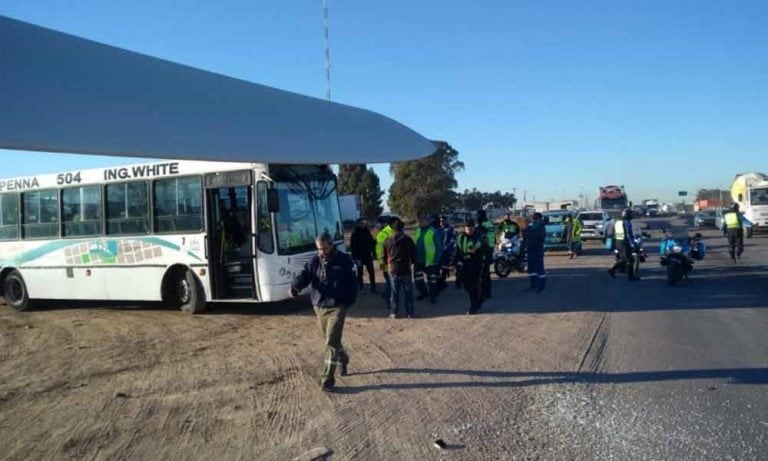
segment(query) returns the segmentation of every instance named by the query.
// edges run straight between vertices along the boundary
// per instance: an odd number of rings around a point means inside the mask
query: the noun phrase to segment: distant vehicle
[[[609,186],[600,187],[597,202],[597,208],[603,210],[622,210],[628,207],[628,199],[623,187],[615,185],[607,185]]]
[[[694,223],[695,227],[699,228],[704,227],[716,227],[717,214],[716,210],[705,210],[699,212],[695,214],[694,219]]]
[[[735,177],[731,187],[731,195],[733,202],[739,204],[740,210],[744,217],[752,223],[752,226],[744,228],[744,234],[750,239],[755,231],[759,232],[768,230],[768,176],[762,173],[752,173],[740,174]]]
[[[612,220],[608,212],[600,210],[595,210],[593,211],[583,211],[578,214],[578,219],[582,222],[583,226],[581,236],[583,240],[594,240],[598,239],[601,240],[605,238],[606,232],[610,227]]]
[[[567,245],[565,231],[565,216],[570,212],[558,210],[556,211],[547,211],[542,213],[546,231],[544,248],[545,250],[563,249],[567,249]]]
[[[718,207],[715,211],[715,227],[718,229],[722,229],[724,226],[724,222],[723,209]]]
[[[391,223],[395,218],[399,218],[398,216],[390,214],[383,214],[378,217],[377,217],[375,222],[377,226],[379,226],[383,227],[386,225]]]
[[[658,216],[659,208],[659,201],[655,199],[647,199],[643,201],[644,215],[648,217],[654,217]]]

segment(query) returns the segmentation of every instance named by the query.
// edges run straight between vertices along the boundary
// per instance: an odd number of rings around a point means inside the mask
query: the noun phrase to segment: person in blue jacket
[[[533,214],[532,221],[524,231],[524,242],[526,246],[528,260],[529,286],[525,291],[535,291],[542,294],[546,289],[546,282],[547,278],[544,265],[544,246],[546,234],[546,230],[542,214],[538,212]]]
[[[441,257],[441,270],[440,277],[438,281],[438,289],[441,291],[447,287],[447,279],[450,273],[451,263],[455,257],[456,249],[457,235],[447,216],[444,215],[439,217],[439,225],[443,232],[443,251]],[[459,282],[457,273],[457,286]]]
[[[316,237],[317,254],[307,263],[293,281],[289,290],[290,297],[295,298],[305,287],[310,287],[310,297],[317,316],[321,334],[326,344],[325,365],[320,384],[323,391],[331,391],[335,384],[335,368],[339,366],[340,376],[346,376],[349,358],[342,344],[342,334],[347,312],[356,300],[358,289],[354,263],[351,257],[335,248],[332,237],[326,233]]]

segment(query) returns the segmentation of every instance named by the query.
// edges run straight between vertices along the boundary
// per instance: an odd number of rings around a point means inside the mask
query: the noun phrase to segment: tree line
[[[424,213],[449,212],[459,209],[473,210],[487,206],[512,207],[516,201],[514,194],[500,192],[483,192],[475,188],[461,192],[455,191],[457,185],[456,174],[464,169],[465,165],[459,159],[459,152],[444,141],[434,141],[437,148],[432,155],[416,160],[394,163],[390,164],[390,173],[393,177],[393,182],[389,190],[387,202],[392,213],[411,220]],[[382,200],[384,193],[380,186],[380,181],[375,171],[364,164],[348,164],[339,166],[338,185],[339,193],[343,195],[353,194],[360,198],[361,217],[372,220],[380,215],[383,209]]]

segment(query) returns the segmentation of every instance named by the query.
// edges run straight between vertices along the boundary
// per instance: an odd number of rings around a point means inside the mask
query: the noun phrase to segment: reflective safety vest
[[[376,258],[380,263],[381,266],[386,265],[386,261],[383,261],[383,256],[384,244],[389,237],[395,232],[389,225],[385,225],[379,232],[376,237],[376,243],[375,250]]]
[[[465,258],[471,257],[477,253],[482,247],[482,243],[477,239],[463,233],[458,236],[457,246],[459,250],[463,254]]]
[[[581,241],[581,234],[583,227],[582,223],[581,222],[578,218],[574,218],[573,220],[572,241],[577,242]]]
[[[437,248],[435,242],[436,233],[432,227],[428,227],[424,232],[423,239],[423,243],[419,241],[422,237],[422,228],[417,228],[414,234],[414,240],[417,246],[423,244],[425,255],[425,266],[432,266],[437,264]]]
[[[727,229],[741,229],[741,224],[738,212],[732,211],[724,215],[725,224]]]
[[[626,233],[625,229],[624,220],[619,220],[615,222],[614,227],[614,239],[618,241],[622,241],[626,239]]]
[[[489,247],[492,248],[495,246],[496,239],[495,230],[493,225],[488,219],[482,223],[483,228],[484,228],[486,233],[486,237]]]

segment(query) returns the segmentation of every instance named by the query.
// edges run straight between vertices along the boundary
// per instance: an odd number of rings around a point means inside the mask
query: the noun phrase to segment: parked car
[[[724,222],[723,209],[718,207],[715,211],[715,227],[718,229],[722,229],[724,226]]]
[[[563,249],[567,249],[567,246],[565,232],[565,225],[564,221],[565,217],[570,212],[566,211],[561,211],[547,211],[542,213],[544,221],[546,232],[544,248],[545,250]]]
[[[601,240],[605,238],[606,230],[609,229],[612,222],[611,218],[607,212],[599,210],[594,210],[590,211],[583,211],[578,214],[578,219],[582,222],[583,228],[581,234],[582,240]]]
[[[695,214],[694,219],[694,223],[695,227],[699,228],[704,227],[716,227],[717,215],[715,210],[704,210],[699,212]]]

